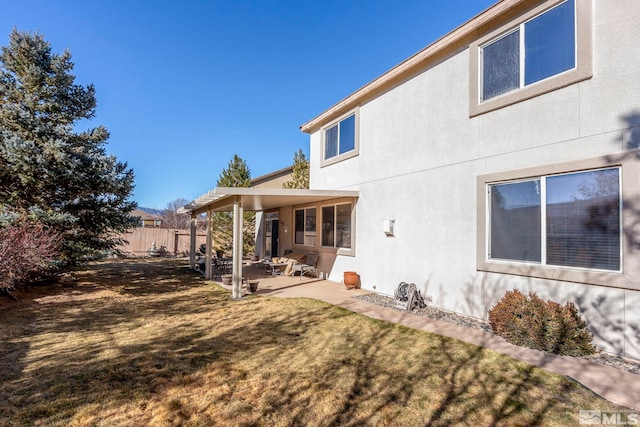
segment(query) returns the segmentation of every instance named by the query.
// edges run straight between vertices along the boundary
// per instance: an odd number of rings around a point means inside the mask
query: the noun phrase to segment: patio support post
[[[190,224],[190,245],[189,258],[190,268],[193,269],[195,268],[195,263],[196,241],[196,216],[192,214]]]
[[[243,209],[241,199],[238,195],[234,200],[233,211],[233,251],[232,286],[232,299],[241,299],[242,273],[242,268],[243,228]]]
[[[206,244],[205,265],[205,278],[212,279],[212,230],[213,226],[212,221],[212,211],[209,209],[207,212]]]

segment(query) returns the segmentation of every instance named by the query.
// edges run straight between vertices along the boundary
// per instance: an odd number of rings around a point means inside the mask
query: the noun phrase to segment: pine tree
[[[96,100],[94,85],[76,85],[70,51],[66,50],[61,54],[52,53],[50,44],[39,33],[23,32],[14,29],[7,45],[0,51],[0,214],[34,218],[58,230],[63,238],[63,264],[70,266],[101,256],[115,249],[122,241],[115,236],[136,224],[129,214],[136,206],[130,199],[133,188],[133,171],[115,157],[106,154],[105,147],[109,134],[106,128],[100,126],[83,131],[76,130],[81,120],[95,117]]]
[[[283,188],[288,189],[309,189],[309,163],[301,148],[299,151],[294,154],[294,159],[292,175],[292,180],[283,183]]]
[[[226,169],[222,171],[217,181],[217,187],[250,187],[251,183],[251,172],[246,162],[236,154],[229,163]]]
[[[246,162],[237,155],[235,155],[226,168],[222,171],[217,181],[217,187],[250,187],[251,183],[251,172]],[[233,235],[233,213],[221,212],[213,214],[213,222],[214,238],[216,249],[229,253],[232,249]],[[243,247],[243,254],[249,254],[254,252],[255,248],[255,212],[244,212]]]

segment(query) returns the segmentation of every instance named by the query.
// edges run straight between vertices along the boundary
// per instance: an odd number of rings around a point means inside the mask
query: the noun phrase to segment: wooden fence
[[[121,236],[129,243],[118,247],[122,252],[130,256],[147,256],[154,241],[156,244],[156,248],[162,251],[169,256],[188,256],[190,249],[190,230],[186,229],[170,229],[143,227],[138,227]],[[206,233],[197,231],[196,236],[196,252],[201,244],[206,243]]]

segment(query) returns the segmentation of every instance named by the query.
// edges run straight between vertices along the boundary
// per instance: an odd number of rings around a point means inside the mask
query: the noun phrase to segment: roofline
[[[176,212],[182,214],[187,213],[195,215],[205,212],[212,207],[220,207],[232,205],[238,197],[281,197],[283,196],[292,198],[310,196],[325,199],[331,199],[345,197],[350,197],[355,198],[359,197],[359,191],[351,190],[320,190],[298,189],[264,188],[265,187],[217,187],[178,209]]]
[[[257,177],[251,180],[251,187],[259,183],[267,181],[275,177],[283,176],[289,173],[293,173],[293,165],[292,165],[276,170],[263,175]]]
[[[301,132],[312,133],[328,122],[356,107],[365,100],[376,96],[384,92],[418,71],[424,69],[428,64],[460,43],[470,37],[477,37],[481,32],[486,32],[486,26],[505,15],[513,9],[533,2],[529,0],[502,0],[495,4],[407,59],[356,91],[309,121],[300,126]]]

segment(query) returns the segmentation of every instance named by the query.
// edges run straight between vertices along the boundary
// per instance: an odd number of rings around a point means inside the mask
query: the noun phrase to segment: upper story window
[[[333,163],[354,156],[358,154],[357,131],[357,117],[356,112],[352,112],[347,116],[331,124],[323,130],[323,165]]]
[[[591,26],[591,0],[549,0],[512,22],[498,29],[470,45],[470,115],[472,116],[510,105],[592,77]]]
[[[487,100],[505,93],[537,82],[575,68],[576,39],[575,34],[575,7],[574,0],[567,0],[559,5],[518,26],[515,30],[483,46],[480,51],[482,67],[482,101]]]

